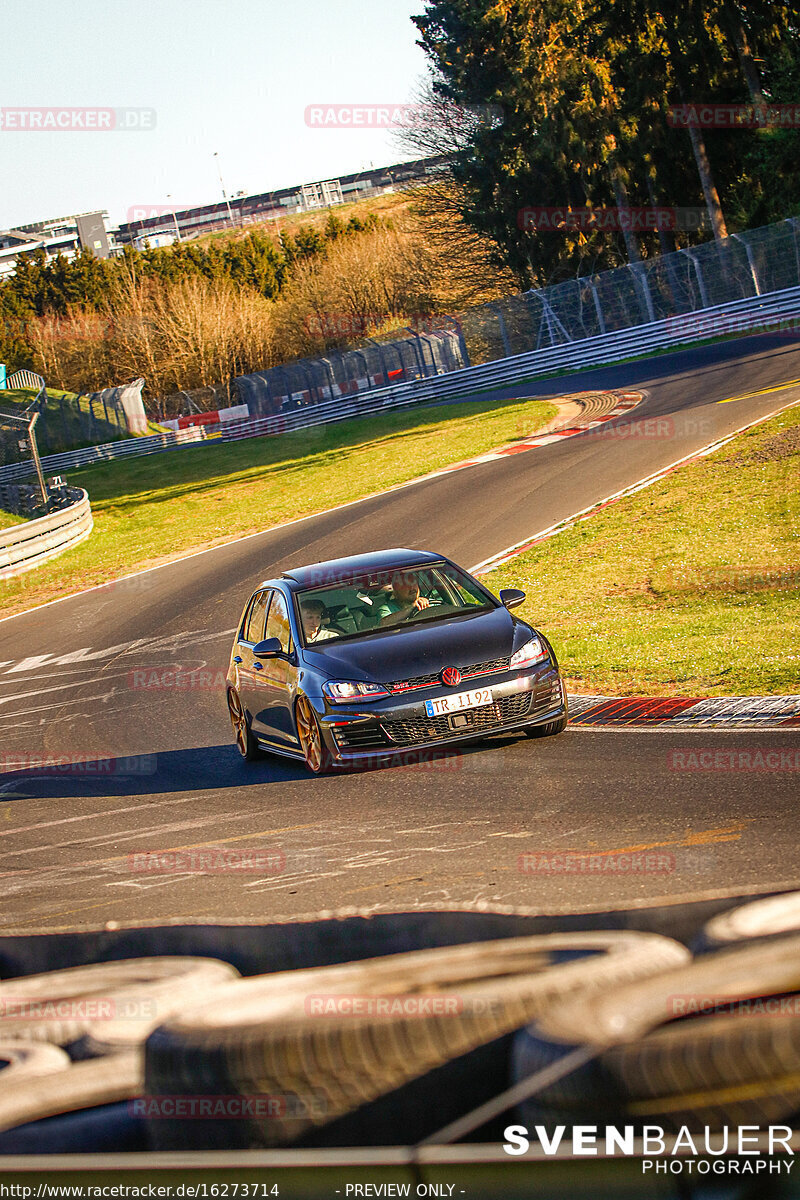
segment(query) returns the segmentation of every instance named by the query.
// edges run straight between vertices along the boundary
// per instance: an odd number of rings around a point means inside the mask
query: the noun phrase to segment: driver
[[[415,572],[395,571],[392,576],[390,589],[385,598],[380,604],[377,610],[378,623],[382,626],[391,626],[407,619],[417,612],[430,607],[430,601],[421,595],[417,576]]]
[[[325,605],[320,600],[312,599],[305,602],[302,606],[303,626],[307,643],[313,643],[334,638],[338,635],[331,630],[324,628],[322,623],[326,613]]]

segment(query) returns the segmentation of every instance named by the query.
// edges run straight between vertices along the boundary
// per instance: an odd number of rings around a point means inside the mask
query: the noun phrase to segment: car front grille
[[[536,691],[530,715],[535,716],[544,714],[560,705],[562,701],[562,690],[558,675],[554,673],[552,676],[540,681]]]
[[[458,715],[467,721],[465,725],[454,728],[447,716],[386,721],[384,727],[391,741],[398,745],[408,746],[446,738],[475,731],[486,731],[521,719],[527,715],[531,704],[532,696],[529,690],[496,700],[493,704],[477,708],[464,710]]]
[[[356,750],[377,749],[388,746],[388,740],[382,727],[376,723],[371,722],[367,724],[335,728],[334,733],[335,740],[340,749],[347,750]]]
[[[466,666],[459,668],[463,679],[505,671],[509,670],[510,658],[505,657]],[[391,693],[400,693],[416,688],[434,686],[440,683],[440,671],[411,678],[405,680],[390,682],[385,685]]]

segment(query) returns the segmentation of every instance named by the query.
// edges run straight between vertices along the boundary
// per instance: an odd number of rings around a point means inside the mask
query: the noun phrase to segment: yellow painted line
[[[767,394],[800,384],[800,379],[794,379],[772,387],[746,393],[718,401],[715,403],[722,404],[730,403],[749,398],[752,398]]]
[[[686,847],[721,843],[740,839],[743,831],[749,822],[738,822],[731,825],[694,832],[688,831],[683,837],[632,845],[606,850],[564,850],[559,853],[596,858],[606,856],[644,852],[667,847]]]

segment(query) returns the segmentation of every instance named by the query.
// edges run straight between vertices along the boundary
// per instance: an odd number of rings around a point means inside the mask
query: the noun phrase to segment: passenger
[[[420,594],[419,583],[416,573],[397,571],[392,576],[391,587],[385,598],[379,605],[377,610],[378,624],[382,626],[392,626],[405,620],[413,614],[430,606],[430,601]]]
[[[324,628],[322,623],[326,612],[325,605],[319,600],[312,599],[302,604],[303,627],[307,643],[313,643],[334,638],[338,635],[329,629]]]

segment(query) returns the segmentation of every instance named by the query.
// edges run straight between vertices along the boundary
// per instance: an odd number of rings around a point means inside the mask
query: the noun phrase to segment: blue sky
[[[312,104],[400,104],[411,100],[427,69],[410,16],[423,10],[425,0],[137,0],[132,4],[118,0],[4,0],[4,49],[0,89],[0,108],[132,107],[156,110],[156,129],[147,132],[33,131],[0,130],[0,228],[80,211],[108,210],[112,224],[125,219],[129,207],[166,205],[168,193],[180,207],[222,199],[214,151],[218,151],[226,191],[258,192],[383,165],[412,156],[399,148],[392,130],[311,128],[305,124],[304,108]]]

